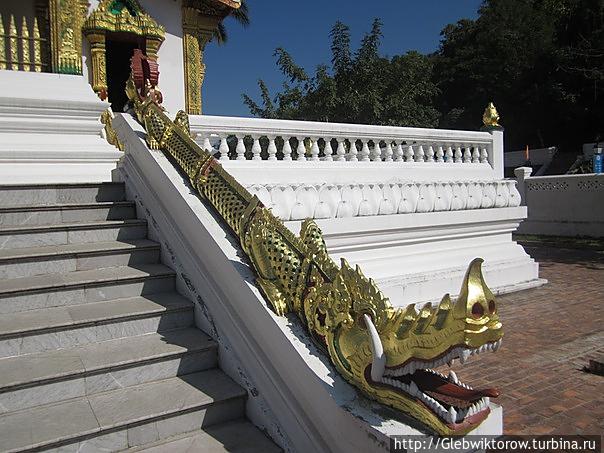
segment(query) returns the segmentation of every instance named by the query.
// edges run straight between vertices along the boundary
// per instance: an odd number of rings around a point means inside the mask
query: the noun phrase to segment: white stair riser
[[[136,215],[135,207],[128,205],[118,205],[118,206],[94,208],[62,209],[37,211],[37,210],[30,211],[0,212],[0,226],[4,227],[13,226],[23,226],[27,225],[32,226],[77,222],[87,222],[107,220],[134,219]]]
[[[53,258],[43,257],[30,261],[8,262],[3,264],[0,260],[0,279],[16,278],[48,274],[52,274],[111,267],[116,266],[126,266],[147,263],[158,263],[160,252],[158,248],[149,248],[147,249],[136,249],[120,251],[119,253],[101,253],[74,257],[70,256]]]
[[[97,452],[102,451],[120,451],[127,448],[143,445],[148,443],[197,430],[220,423],[245,417],[245,399],[237,398],[203,407],[188,413],[176,414],[153,421],[145,422],[125,427],[123,429],[72,443],[65,441],[59,446],[55,444],[56,451],[63,453],[77,453],[85,451]]]
[[[0,314],[12,313],[36,309],[91,303],[106,300],[125,298],[156,293],[162,293],[174,290],[175,282],[173,276],[163,276],[161,277],[149,278],[127,282],[108,282],[104,284],[77,288],[66,288],[36,293],[24,293],[0,298]]]
[[[73,244],[121,240],[140,239],[145,238],[147,234],[147,225],[126,225],[107,228],[61,230],[55,231],[38,231],[4,234],[0,234],[0,249],[7,249],[42,246]]]
[[[27,388],[17,389],[0,394],[0,413],[18,410],[61,401],[66,399],[80,397],[168,378],[209,369],[215,367],[217,363],[217,354],[215,348],[188,353],[183,356],[169,357],[156,362],[152,360],[130,367],[87,376],[78,376],[60,381]]]
[[[58,330],[37,334],[5,339],[0,340],[0,357],[7,357],[78,346],[108,340],[127,337],[192,326],[194,322],[192,309],[184,311],[171,311],[150,318],[136,319],[121,322],[117,320],[114,322],[67,330]]]
[[[100,186],[77,186],[79,185],[36,188],[36,186],[22,188],[0,187],[0,207],[25,206],[35,205],[34,206],[54,204],[77,203],[88,203],[114,201],[123,201],[125,197],[124,187],[120,184],[108,184]]]

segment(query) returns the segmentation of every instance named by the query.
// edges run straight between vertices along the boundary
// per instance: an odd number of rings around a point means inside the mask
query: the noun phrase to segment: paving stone
[[[493,401],[504,406],[504,430],[506,434],[535,433],[576,434],[580,429],[583,434],[599,434],[603,431],[599,427],[604,417],[604,377],[584,372],[582,368],[593,354],[604,352],[604,252],[595,250],[563,249],[539,246],[526,248],[527,252],[540,263],[540,276],[550,281],[545,286],[498,297],[499,311],[504,327],[503,345],[496,354],[488,353],[473,357],[463,366],[456,364],[453,368],[462,381],[476,387],[491,386],[491,380],[501,392],[501,396]]]

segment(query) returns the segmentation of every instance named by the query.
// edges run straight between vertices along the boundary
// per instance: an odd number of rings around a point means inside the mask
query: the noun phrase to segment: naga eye
[[[484,312],[484,309],[482,305],[478,302],[476,302],[472,307],[472,314],[475,318],[479,318],[483,316]]]
[[[494,300],[490,300],[488,305],[489,309],[489,311],[491,314],[495,313],[496,309],[496,305]]]

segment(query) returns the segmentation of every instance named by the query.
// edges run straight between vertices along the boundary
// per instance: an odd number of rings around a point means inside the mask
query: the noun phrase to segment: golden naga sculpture
[[[491,127],[502,127],[499,123],[500,117],[493,103],[494,102],[490,102],[485,109],[482,118],[484,126],[488,128]]]
[[[478,426],[490,413],[489,398],[499,396],[495,389],[474,389],[460,382],[453,371],[446,376],[432,369],[460,360],[463,364],[471,355],[498,349],[503,335],[495,298],[485,283],[481,271],[481,258],[472,261],[463,282],[460,296],[455,304],[446,294],[438,306],[394,308],[371,280],[364,276],[359,268],[352,269],[344,259],[339,267],[329,256],[319,227],[311,220],[304,221],[298,238],[260,202],[226,172],[211,153],[200,148],[191,138],[187,113],[180,111],[172,122],[155,101],[131,77],[126,90],[147,133],[147,141],[152,147],[165,151],[188,177],[192,185],[229,226],[237,237],[257,276],[256,282],[278,316],[293,311],[307,327],[310,334],[329,356],[334,365],[344,378],[371,399],[394,408],[426,425],[430,430],[443,435],[465,434]]]

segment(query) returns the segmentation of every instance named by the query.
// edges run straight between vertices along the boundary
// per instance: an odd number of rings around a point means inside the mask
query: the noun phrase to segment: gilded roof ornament
[[[485,109],[482,117],[484,126],[488,128],[497,127],[502,127],[499,123],[500,117],[493,103],[494,102],[490,102]]]

